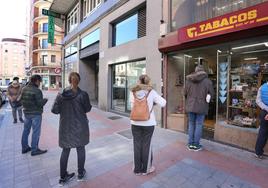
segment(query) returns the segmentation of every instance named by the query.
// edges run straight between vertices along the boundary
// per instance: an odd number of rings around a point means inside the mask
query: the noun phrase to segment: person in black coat
[[[56,114],[60,114],[59,131],[59,146],[63,149],[60,160],[60,177],[59,184],[62,185],[64,184],[74,177],[75,173],[68,174],[67,169],[68,159],[70,152],[70,148],[76,148],[78,157],[78,181],[82,181],[87,171],[84,169],[85,159],[85,147],[89,142],[89,130],[88,121],[86,113],[90,112],[92,107],[90,103],[89,97],[87,93],[79,88],[78,85],[80,81],[80,76],[77,72],[72,72],[69,76],[70,87],[65,88],[62,92],[58,94],[52,108],[52,113]]]

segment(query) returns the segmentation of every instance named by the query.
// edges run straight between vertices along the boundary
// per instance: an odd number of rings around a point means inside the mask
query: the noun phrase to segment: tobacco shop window
[[[133,14],[113,24],[113,45],[111,46],[117,46],[121,44],[126,43],[133,40],[146,36],[146,8],[144,7]]]
[[[244,41],[235,42],[230,45],[228,50],[224,48],[218,52],[218,71],[219,69],[218,78],[218,120],[219,122],[246,128],[255,128],[259,126],[258,115],[259,117],[259,112],[257,108],[256,100],[257,92],[261,85],[268,80],[268,69],[267,65],[268,53],[267,55],[268,47],[268,42],[267,38],[257,38],[246,42]]]

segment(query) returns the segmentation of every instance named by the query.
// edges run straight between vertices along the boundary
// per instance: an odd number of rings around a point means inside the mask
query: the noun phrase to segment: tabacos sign
[[[228,14],[211,19],[195,24],[188,26],[182,28],[178,30],[179,41],[182,43],[200,39],[219,35],[223,34],[251,28],[260,26],[268,24],[268,2],[262,3],[258,5]]]

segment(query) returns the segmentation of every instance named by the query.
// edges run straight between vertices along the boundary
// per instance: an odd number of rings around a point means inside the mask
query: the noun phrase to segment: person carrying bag
[[[155,126],[157,125],[153,108],[154,105],[158,105],[163,108],[166,104],[166,100],[159,95],[153,88],[150,83],[150,78],[146,75],[141,75],[136,86],[132,88],[131,103],[131,107],[132,107],[130,116],[132,133],[133,137],[134,153],[134,173],[137,175],[146,175],[155,171],[155,167],[152,164],[152,156],[151,141]]]

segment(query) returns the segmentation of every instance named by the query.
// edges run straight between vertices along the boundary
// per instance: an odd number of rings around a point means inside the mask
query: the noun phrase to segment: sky
[[[26,34],[26,18],[27,4],[30,0],[0,0],[0,39],[5,38],[16,38],[25,39],[25,36],[22,36]]]

